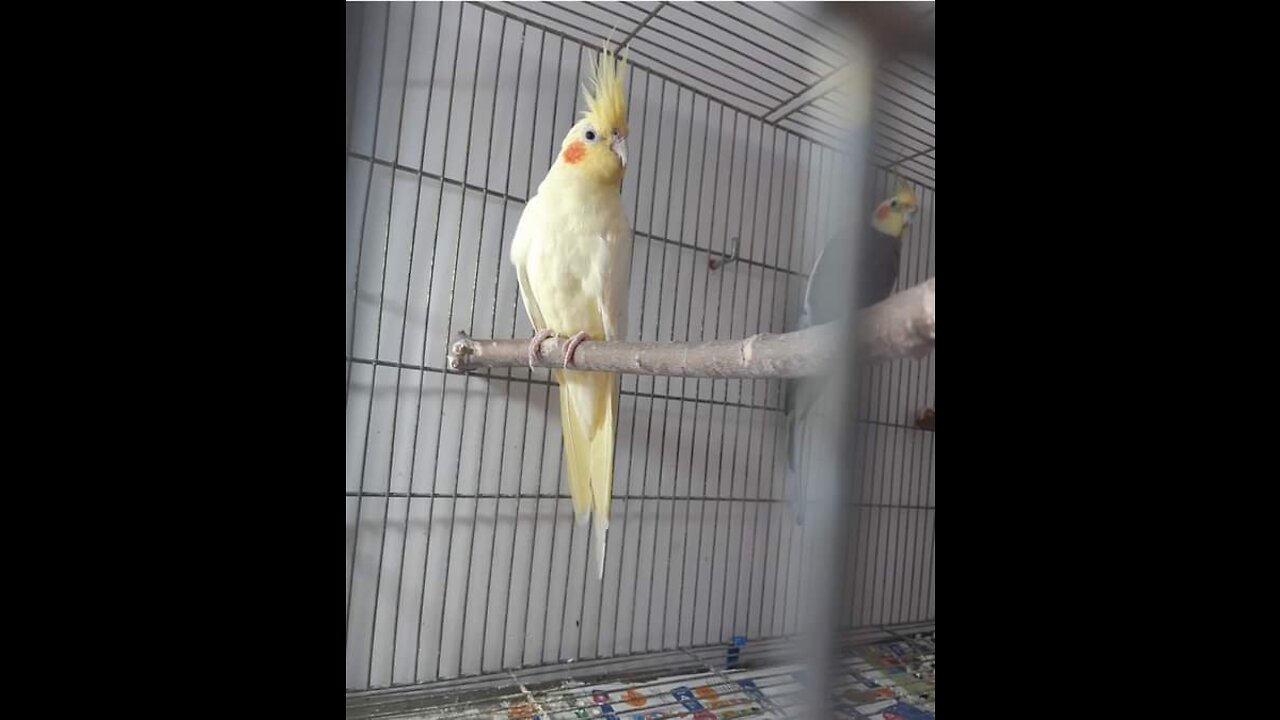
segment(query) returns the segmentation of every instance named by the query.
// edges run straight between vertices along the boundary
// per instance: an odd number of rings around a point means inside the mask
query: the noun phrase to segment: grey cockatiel
[[[901,239],[919,205],[914,194],[905,184],[891,197],[880,203],[872,214],[872,228],[858,245],[854,310],[862,309],[883,300],[891,294],[896,282],[901,254]],[[849,256],[854,250],[854,243],[846,238],[828,240],[816,259],[806,285],[797,330],[842,319],[850,309],[841,301],[842,271],[850,266]],[[787,381],[785,407],[789,429],[788,438],[787,472],[794,516],[798,525],[804,522],[803,500],[804,494],[799,465],[800,443],[806,418],[823,391],[825,383],[820,377],[807,382]]]

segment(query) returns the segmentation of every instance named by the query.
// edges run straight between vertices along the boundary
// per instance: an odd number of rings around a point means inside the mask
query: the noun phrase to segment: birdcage
[[[628,339],[669,342],[735,338],[790,330],[803,302],[806,280],[825,239],[837,231],[826,211],[844,202],[832,177],[842,163],[840,114],[851,99],[837,80],[848,59],[820,9],[797,3],[433,3],[347,4],[346,676],[349,716],[400,714],[563,717],[551,705],[611,707],[590,692],[603,692],[624,715],[713,707],[724,717],[751,709],[787,716],[786,648],[803,621],[800,598],[812,543],[787,481],[782,384],[778,380],[622,376],[610,531],[602,580],[588,560],[590,533],[575,524],[564,473],[556,385],[548,370],[523,367],[462,372],[447,366],[448,345],[460,330],[480,338],[530,338],[507,250],[516,224],[582,107],[581,88],[604,40],[629,48],[630,153],[621,194],[634,231]],[[931,671],[934,598],[933,427],[918,415],[934,406],[931,355],[861,368],[857,408],[859,490],[848,507],[838,635],[852,647],[896,648],[897,665],[850,653],[850,672]],[[934,275],[934,86],[932,57],[882,57],[874,91],[877,106],[869,185],[874,196],[905,180],[920,198],[920,213],[904,238],[896,288],[907,289]],[[928,23],[930,4],[910,9]]]

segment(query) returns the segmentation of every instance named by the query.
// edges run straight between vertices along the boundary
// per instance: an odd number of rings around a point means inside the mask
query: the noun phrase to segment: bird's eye
[[[896,199],[890,201],[890,207],[897,208],[898,204],[898,202]]]
[[[585,134],[586,141],[594,141],[596,138],[596,133],[592,130],[587,130]]]

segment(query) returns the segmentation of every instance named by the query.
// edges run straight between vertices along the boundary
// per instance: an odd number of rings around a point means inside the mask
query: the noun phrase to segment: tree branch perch
[[[831,323],[784,334],[759,334],[740,340],[681,343],[585,341],[576,349],[573,369],[651,375],[716,378],[795,378],[822,374],[839,355],[838,323]],[[860,362],[871,364],[926,355],[935,345],[935,310],[934,277],[921,284],[890,297],[860,313],[855,321]],[[527,367],[529,340],[477,340],[463,334],[449,347],[448,362],[452,370],[468,371],[482,368]],[[533,366],[561,370],[566,338],[552,338],[541,343],[542,359]]]

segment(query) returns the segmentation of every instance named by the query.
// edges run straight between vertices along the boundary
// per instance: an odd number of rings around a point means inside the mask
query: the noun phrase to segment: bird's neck
[[[597,202],[619,202],[621,177],[614,181],[603,180],[588,173],[584,173],[581,169],[568,166],[561,161],[556,161],[539,187],[539,194],[547,193],[571,195],[589,204]]]

